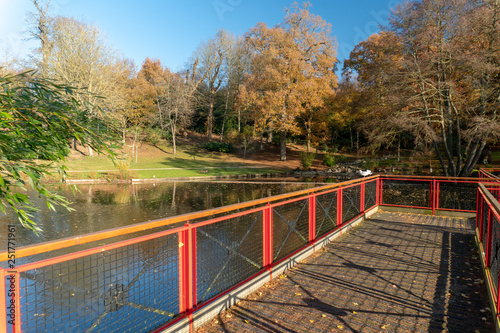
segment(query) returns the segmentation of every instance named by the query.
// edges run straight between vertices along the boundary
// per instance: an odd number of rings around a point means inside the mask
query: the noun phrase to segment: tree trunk
[[[226,119],[228,106],[229,98],[229,90],[228,88],[228,92],[226,96],[226,100],[224,112],[223,119],[222,128],[221,130],[220,141],[223,141],[224,132]]]
[[[307,127],[307,152],[310,152],[311,146],[311,127],[310,125],[306,125]]]
[[[212,135],[213,117],[214,99],[214,95],[212,91],[210,91],[209,102],[209,111],[207,123],[207,133],[208,139],[209,141],[212,139]]]
[[[176,155],[176,130],[175,127],[172,131],[172,140],[173,150],[173,154]]]
[[[282,130],[280,132],[280,139],[281,143],[280,150],[280,161],[286,161],[286,131]]]

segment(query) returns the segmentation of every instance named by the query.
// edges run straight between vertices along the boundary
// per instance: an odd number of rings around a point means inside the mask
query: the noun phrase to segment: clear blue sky
[[[106,33],[111,43],[123,56],[134,60],[138,67],[146,57],[161,59],[162,63],[174,71],[180,69],[191,55],[199,43],[214,35],[218,29],[223,28],[237,34],[243,34],[260,21],[270,26],[280,23],[284,15],[283,9],[291,5],[293,0],[141,0],[52,0],[52,14],[73,17],[79,20],[96,24]],[[379,23],[386,24],[386,18],[391,8],[398,4],[401,0],[311,0],[311,12],[320,16],[332,25],[332,29],[338,43],[338,57],[342,62],[358,42],[379,31]],[[26,12],[35,10],[30,0],[0,0],[0,60],[6,56],[13,57],[24,57],[36,44],[24,41],[23,31],[27,30]]]

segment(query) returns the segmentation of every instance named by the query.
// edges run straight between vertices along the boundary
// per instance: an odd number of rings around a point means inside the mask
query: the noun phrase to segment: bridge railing
[[[494,306],[495,319],[500,313],[499,295],[500,291],[499,287],[500,281],[500,207],[499,199],[500,191],[500,184],[497,183],[479,184],[478,195],[478,201],[476,219],[476,238],[479,244],[480,253],[487,282],[491,302]]]
[[[318,240],[364,214],[365,209],[376,207],[378,176],[276,196],[225,207],[83,235],[16,249],[14,254],[17,261],[53,251],[67,252],[54,257],[16,265],[14,260],[0,269],[0,331],[25,332],[51,331],[74,332],[149,332],[161,329],[184,318],[191,318],[194,312],[263,272],[271,271],[274,266]],[[72,250],[73,246],[96,242],[108,242],[117,236],[132,235],[147,230],[150,234],[78,251]],[[157,230],[171,225],[179,226],[169,230]],[[5,261],[9,252],[0,254]]]
[[[270,279],[275,268],[319,244],[330,235],[339,232],[377,206],[391,206],[424,209],[434,213],[439,210],[466,212],[476,212],[479,197],[477,188],[478,178],[458,179],[437,177],[375,176],[336,184],[170,218],[153,221],[16,249],[16,259],[37,255],[50,251],[67,251],[63,255],[0,269],[0,311],[8,310],[0,315],[0,331],[4,329],[15,332],[59,331],[66,332],[158,332],[186,321],[191,329],[195,326],[194,317],[229,293],[266,274]],[[150,234],[78,251],[72,250],[75,245],[112,240],[116,236],[130,235],[147,230]],[[168,230],[157,230],[171,225],[178,227]],[[1,258],[7,258],[8,253],[1,253]]]
[[[500,168],[480,168],[479,171],[479,178],[484,179],[482,178],[491,179],[500,179]]]

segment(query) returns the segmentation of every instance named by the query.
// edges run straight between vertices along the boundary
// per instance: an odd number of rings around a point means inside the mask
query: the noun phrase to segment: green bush
[[[212,142],[205,143],[201,145],[202,148],[212,152],[230,153],[234,151],[234,147],[233,144],[224,142],[210,141]]]
[[[335,155],[328,153],[329,154],[325,154],[323,163],[325,163],[323,164],[329,167],[332,167],[335,163]]]
[[[316,156],[316,154],[315,153],[301,152],[300,154],[300,158],[302,166],[305,169],[309,168],[312,164],[313,161]]]
[[[348,159],[348,157],[342,154],[338,156],[338,163],[342,163],[347,161]]]

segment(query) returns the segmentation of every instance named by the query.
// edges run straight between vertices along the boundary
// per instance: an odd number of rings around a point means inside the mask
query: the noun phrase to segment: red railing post
[[[432,215],[435,215],[435,213],[437,202],[437,183],[435,179],[433,179],[431,183],[431,199],[430,197],[432,210]]]
[[[343,223],[343,214],[342,210],[343,200],[343,192],[342,188],[339,188],[337,192],[337,226],[342,225]]]
[[[481,206],[482,197],[479,186],[478,187],[477,191],[476,208],[476,229],[478,230],[480,229],[481,217],[482,217],[481,214],[482,211]],[[481,241],[481,237],[477,238]]]
[[[309,242],[313,242],[315,240],[316,236],[316,194],[312,192],[309,196]]]
[[[378,196],[378,200],[377,204],[379,205],[382,205],[383,201],[383,179],[380,179],[379,177],[378,191],[377,192]]]
[[[488,209],[488,215],[487,219],[488,223],[487,235],[485,261],[485,266],[489,268],[491,264],[490,260],[490,256],[492,243],[492,221],[492,213],[491,209]]]
[[[480,199],[481,201],[479,214],[480,214],[479,236],[479,240],[481,244],[482,242],[483,250],[485,246],[483,238],[484,218],[485,220],[484,213],[484,207],[485,201],[483,196],[481,193]]]
[[[264,221],[263,222],[263,267],[267,267],[271,265],[273,261],[273,207],[268,203],[263,212]]]
[[[184,313],[188,316],[190,324],[190,332],[193,328],[192,315],[192,310],[194,306],[194,297],[196,286],[195,287],[196,276],[196,261],[195,256],[196,244],[194,244],[196,240],[196,229],[188,223],[185,224],[186,229],[179,232],[179,313]]]
[[[363,181],[360,186],[361,186],[361,190],[360,205],[360,213],[364,213],[365,211],[365,181]]]

